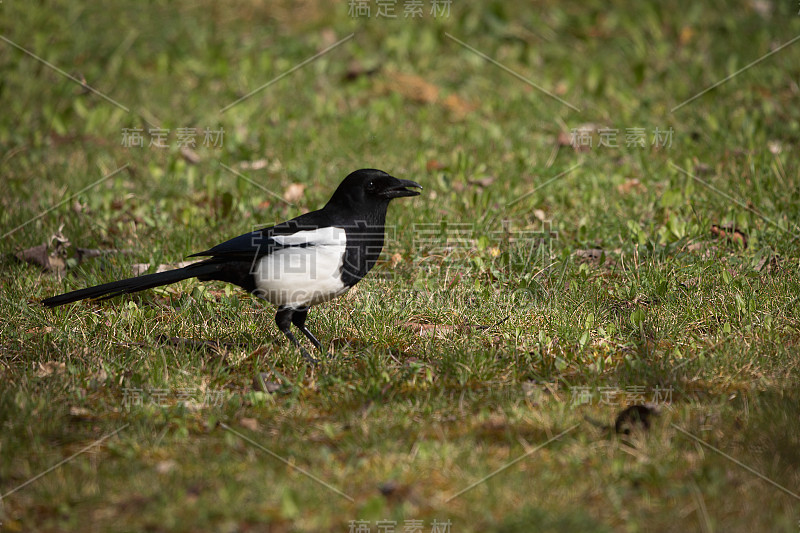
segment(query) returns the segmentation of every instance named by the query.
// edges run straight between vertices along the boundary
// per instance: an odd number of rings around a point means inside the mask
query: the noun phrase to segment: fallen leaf
[[[306,186],[303,184],[295,183],[288,186],[283,195],[284,200],[290,203],[296,203],[303,198],[303,196]]]
[[[402,255],[398,253],[396,253],[391,256],[390,262],[392,268],[394,268],[400,263],[403,261]]]
[[[448,166],[436,160],[429,160],[426,164],[426,170],[430,172],[430,171],[446,169],[447,167]]]
[[[744,248],[747,248],[747,236],[742,232],[736,228],[731,226],[720,226],[713,224],[710,230],[712,234],[718,238],[725,238],[728,242],[740,245]]]
[[[617,186],[618,192],[622,194],[626,194],[630,192],[634,189],[638,189],[641,185],[640,179],[632,178],[634,179],[626,179],[625,182]]]
[[[259,430],[259,424],[257,420],[253,418],[244,417],[239,420],[239,425],[247,429],[255,432]]]
[[[442,103],[446,108],[457,116],[462,117],[475,109],[476,106],[465,100],[456,94],[452,93],[446,97]]]
[[[47,252],[47,244],[40,244],[42,245],[32,247],[17,253],[16,257],[23,261],[40,266],[45,269],[49,269],[50,265],[49,256]]]
[[[66,263],[62,257],[48,253],[48,244],[43,244],[38,246],[32,247],[17,253],[15,256],[20,260],[40,267],[44,270],[57,272],[66,270]]]
[[[393,82],[389,87],[394,91],[411,100],[422,103],[432,103],[437,100],[439,93],[439,88],[416,75],[399,73],[395,73],[390,76]]]

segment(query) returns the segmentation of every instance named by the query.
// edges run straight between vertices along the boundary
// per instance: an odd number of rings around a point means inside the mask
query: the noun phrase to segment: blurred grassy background
[[[800,489],[798,443],[798,149],[800,138],[800,17],[793,3],[753,0],[712,7],[690,2],[488,2],[478,6],[456,1],[434,17],[432,0],[423,0],[421,17],[405,17],[408,1],[394,3],[396,19],[380,16],[373,1],[368,15],[351,16],[356,2],[15,2],[0,3],[0,227],[3,231],[0,321],[0,528],[10,531],[291,531],[347,531],[351,521],[393,521],[400,532],[408,520],[451,521],[453,531],[583,531],[796,531],[797,499],[680,432],[689,431],[796,494]],[[234,289],[187,282],[124,300],[45,311],[35,302],[58,292],[131,275],[133,263],[168,264],[223,240],[321,206],[347,172],[371,166],[424,184],[424,196],[392,205],[385,261],[348,296],[313,310],[312,327],[336,358],[313,369],[279,339],[271,310]],[[662,412],[650,431],[622,440],[586,422],[585,415],[610,423],[622,408],[643,399],[660,399]],[[54,260],[51,271],[18,260],[14,254],[45,242]],[[34,476],[119,428],[119,433],[29,485],[16,489]],[[468,492],[453,495],[566,430],[566,434]],[[243,439],[244,435],[344,493],[344,498]],[[79,262],[77,247],[121,251]],[[144,146],[125,146],[125,132],[142,129]],[[153,128],[168,130],[165,149],[151,146]],[[193,151],[180,150],[178,134],[195,132]],[[204,146],[204,131],[224,131],[219,146]],[[569,144],[576,134],[593,144],[580,151]],[[268,393],[252,377],[270,371]],[[293,68],[343,40],[347,40],[297,70]],[[63,75],[85,81],[107,100]],[[683,104],[730,75],[730,80]],[[628,140],[643,131],[643,146]]]

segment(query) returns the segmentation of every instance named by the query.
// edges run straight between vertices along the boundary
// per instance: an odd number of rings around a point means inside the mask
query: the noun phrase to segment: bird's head
[[[361,169],[352,173],[345,178],[336,190],[328,204],[356,208],[368,208],[374,206],[386,205],[391,200],[395,198],[417,196],[420,192],[408,189],[413,188],[423,189],[421,185],[411,180],[404,180],[396,178],[383,171],[374,169]]]

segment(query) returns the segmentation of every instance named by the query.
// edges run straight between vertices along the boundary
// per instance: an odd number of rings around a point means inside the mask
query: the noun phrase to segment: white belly
[[[341,281],[341,273],[346,245],[345,231],[340,228],[327,228],[323,230],[302,231],[290,236],[277,236],[272,238],[276,241],[285,244],[314,243],[306,247],[294,247],[282,249],[262,258],[254,264],[253,272],[257,289],[255,294],[276,305],[298,308],[317,304],[326,301],[342,294],[348,289]]]

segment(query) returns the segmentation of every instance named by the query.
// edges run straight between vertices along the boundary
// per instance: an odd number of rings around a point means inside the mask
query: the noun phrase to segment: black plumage
[[[376,263],[384,244],[386,212],[390,201],[395,198],[415,196],[420,193],[409,189],[422,187],[413,181],[397,179],[380,170],[362,168],[346,177],[323,208],[279,224],[236,237],[190,257],[208,258],[179,269],[126,279],[70,292],[42,300],[45,306],[54,307],[86,299],[106,299],[194,278],[204,281],[222,281],[234,284],[278,306],[275,323],[291,342],[299,347],[304,356],[310,358],[291,332],[292,323],[321,351],[322,345],[304,324],[310,307],[344,293],[366,275]]]

